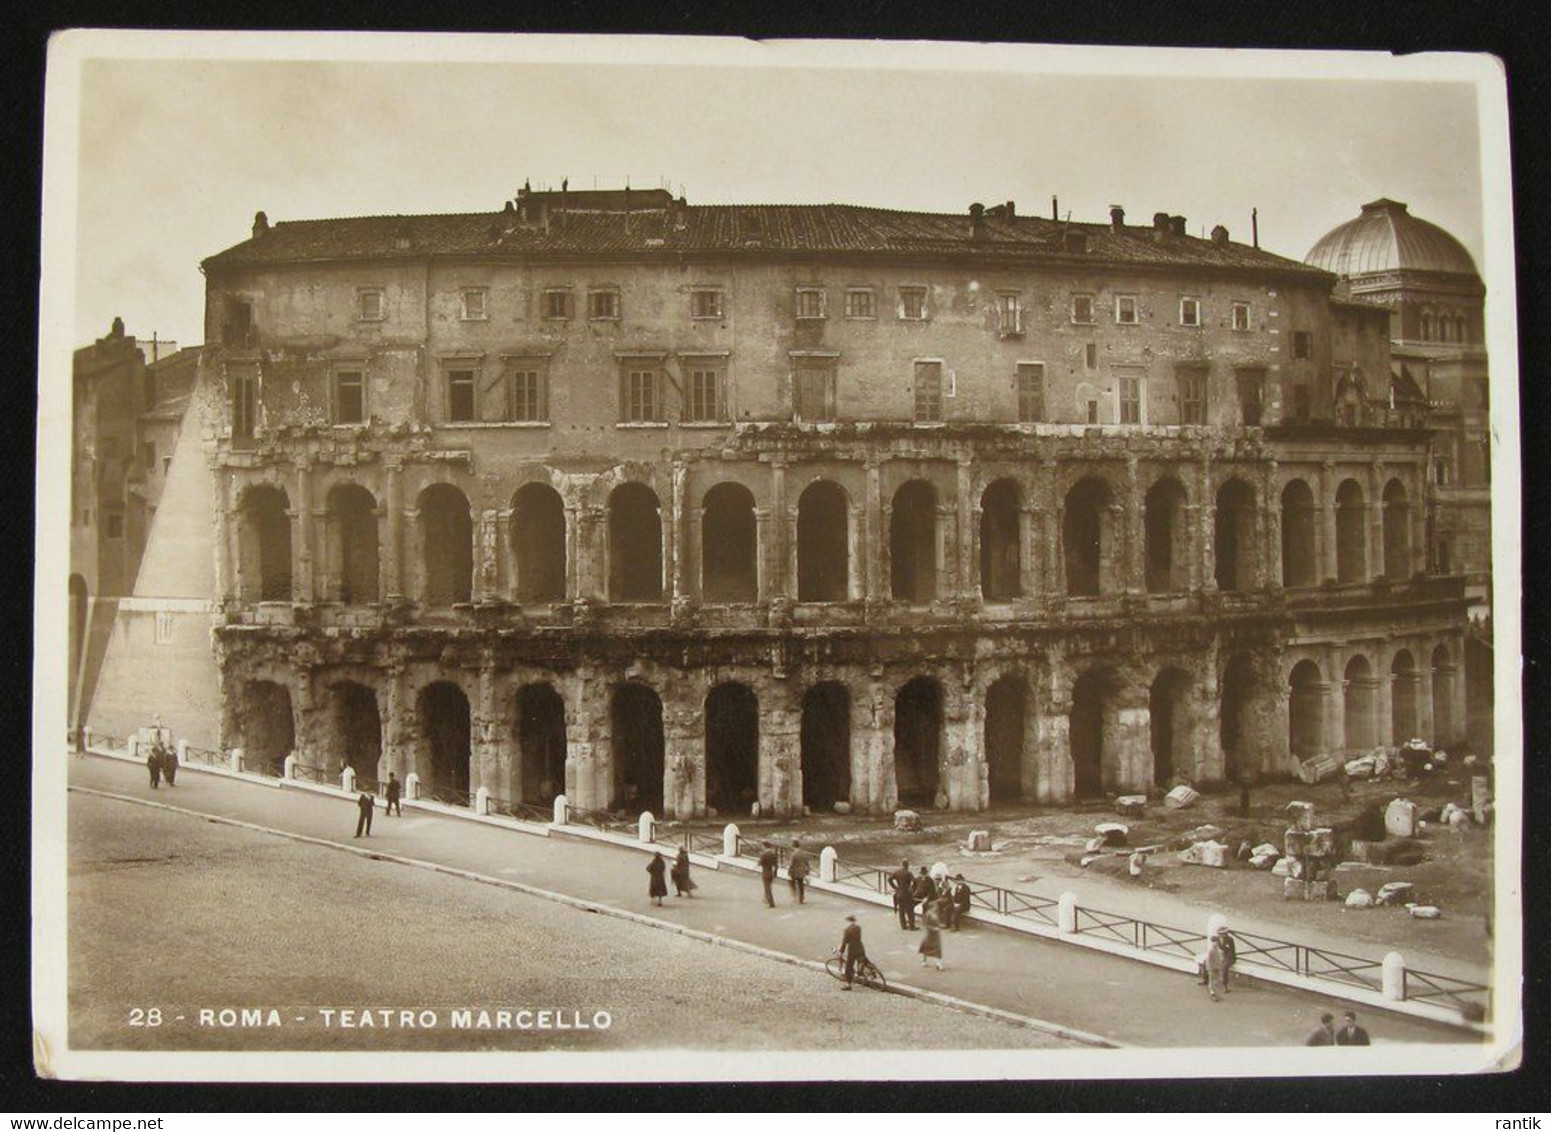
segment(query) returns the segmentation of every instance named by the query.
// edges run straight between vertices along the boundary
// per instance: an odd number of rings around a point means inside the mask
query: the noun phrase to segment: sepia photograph
[[[136,1081],[680,1081],[1377,1075],[1507,1072],[1520,1064],[1522,1032],[1518,385],[1506,77],[1489,56],[590,36],[77,31],[49,44],[39,396],[33,810],[34,1062],[41,1077]]]

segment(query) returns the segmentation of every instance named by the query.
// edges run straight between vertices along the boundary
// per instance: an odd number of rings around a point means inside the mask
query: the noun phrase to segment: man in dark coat
[[[362,837],[364,831],[366,837],[370,835],[374,805],[373,797],[369,793],[362,791],[357,798],[358,812],[358,820],[355,834],[356,838]]]
[[[952,889],[950,930],[958,931],[963,917],[969,913],[972,902],[972,890],[962,874],[957,874],[954,879],[954,883]]]
[[[913,896],[913,875],[910,870],[908,860],[902,860],[900,868],[888,876],[888,883],[893,892],[893,900],[899,919],[901,930],[915,930],[915,902]]]
[[[398,816],[402,816],[401,799],[402,785],[396,777],[396,773],[390,771],[389,779],[386,784],[386,813],[390,816],[397,810]]]
[[[1343,1027],[1335,1033],[1335,1045],[1351,1045],[1366,1046],[1371,1044],[1368,1032],[1357,1023],[1355,1012],[1351,1011],[1345,1011],[1343,1017]]]
[[[927,907],[937,896],[936,885],[929,873],[927,867],[923,865],[913,880],[912,889],[912,897],[923,916]]]
[[[772,890],[772,884],[776,876],[779,866],[779,857],[772,845],[768,842],[764,842],[762,851],[758,859],[761,875],[764,898],[768,907],[775,908]]]
[[[179,765],[175,747],[158,744],[158,748],[161,754],[162,770],[164,776],[169,787],[174,786],[176,773]]]
[[[805,903],[805,890],[806,880],[811,870],[809,854],[801,848],[801,840],[794,840],[788,868],[789,883],[799,904]]]
[[[854,915],[847,915],[845,927],[839,949],[840,954],[844,960],[844,978],[842,989],[851,990],[857,963],[866,956],[860,927]]]
[[[1326,1013],[1321,1016],[1319,1027],[1310,1035],[1305,1044],[1309,1046],[1329,1046],[1335,1044],[1335,1037],[1334,1020],[1331,1014]]]
[[[150,785],[153,790],[159,788],[162,766],[159,744],[153,744],[147,757],[147,766],[150,778]]]

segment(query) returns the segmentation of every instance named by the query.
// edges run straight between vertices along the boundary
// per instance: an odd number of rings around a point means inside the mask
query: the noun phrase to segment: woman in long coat
[[[923,913],[924,936],[918,948],[923,966],[927,966],[929,958],[935,959],[938,970],[943,970],[941,930],[945,922],[944,912],[941,899],[931,899],[926,902]]]
[[[681,845],[671,871],[671,876],[677,896],[692,896],[693,890],[697,887],[691,878],[690,873],[691,863],[687,849]]]
[[[661,853],[657,852],[645,868],[650,877],[649,890],[649,896],[655,905],[661,906],[663,897],[667,896],[668,892],[665,879],[666,863]]]

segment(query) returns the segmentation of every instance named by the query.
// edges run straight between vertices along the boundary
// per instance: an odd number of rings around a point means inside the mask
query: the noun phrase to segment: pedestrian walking
[[[934,959],[938,970],[944,970],[941,931],[944,923],[940,899],[927,900],[923,908],[923,922],[925,933],[918,949],[923,967],[927,966],[929,959]]]
[[[860,927],[854,915],[846,915],[846,923],[838,951],[844,961],[842,990],[851,990],[856,966],[860,960],[865,959],[865,950]]]
[[[163,774],[169,787],[175,786],[175,779],[179,764],[175,748],[159,745],[161,754]]]
[[[147,764],[150,780],[151,789],[158,789],[161,777],[162,765],[158,747],[153,744],[147,757]]]
[[[937,897],[936,885],[929,873],[927,867],[922,865],[912,884],[912,897],[921,914],[924,915],[928,904]]]
[[[402,816],[401,798],[402,794],[402,785],[396,777],[396,772],[390,772],[386,787],[386,812],[390,817],[396,810],[398,816]]]
[[[764,898],[768,907],[775,908],[775,903],[773,899],[772,886],[779,867],[779,856],[770,842],[762,842],[763,848],[758,860],[761,876]]]
[[[1321,1016],[1319,1027],[1314,1030],[1305,1042],[1305,1046],[1327,1046],[1334,1045],[1336,1036],[1333,1015],[1326,1013]]]
[[[355,835],[359,839],[363,834],[370,836],[374,806],[374,801],[372,795],[362,790],[358,796],[357,802],[358,810],[358,820]]]
[[[680,846],[674,863],[671,869],[671,876],[677,896],[692,896],[693,890],[697,887],[690,875],[690,869],[691,863],[687,848]]]
[[[1351,1045],[1366,1046],[1371,1044],[1368,1032],[1358,1024],[1355,1012],[1349,1010],[1343,1013],[1343,1027],[1335,1033],[1335,1045]]]
[[[645,869],[649,875],[649,897],[656,906],[662,906],[662,898],[668,895],[665,874],[667,867],[665,860],[660,852],[655,852]]]
[[[1226,926],[1219,925],[1215,933],[1219,940],[1225,954],[1225,964],[1223,976],[1224,991],[1230,991],[1236,963],[1236,940]]]
[[[809,853],[802,849],[800,840],[794,839],[792,843],[792,852],[788,867],[789,884],[799,904],[805,903],[805,891],[806,881],[811,869]]]
[[[916,930],[915,917],[915,904],[913,896],[913,875],[910,870],[908,860],[902,860],[900,868],[888,876],[888,883],[893,892],[893,900],[902,930]]]
[[[953,885],[951,906],[953,910],[951,925],[951,930],[958,931],[962,920],[969,913],[972,903],[972,889],[961,872],[955,876]]]
[[[1214,1002],[1220,1001],[1221,994],[1225,992],[1225,982],[1227,967],[1227,957],[1219,935],[1214,933],[1208,942],[1207,950],[1204,960],[1204,966],[1210,998]]]

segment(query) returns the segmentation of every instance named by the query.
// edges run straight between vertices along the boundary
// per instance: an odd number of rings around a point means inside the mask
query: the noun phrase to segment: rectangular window
[[[1138,376],[1118,376],[1117,382],[1119,401],[1119,424],[1142,424],[1142,379]]]
[[[721,392],[722,374],[720,367],[697,365],[688,370],[682,419],[691,422],[714,422],[724,420],[725,416]]]
[[[876,319],[876,303],[874,290],[867,288],[854,288],[847,291],[846,298],[845,316],[849,319]]]
[[[1017,336],[1023,334],[1021,294],[1013,292],[1001,292],[997,297],[998,326],[1000,335],[1004,337]]]
[[[914,419],[918,422],[934,422],[942,420],[942,366],[940,362],[916,362],[914,374]]]
[[[569,289],[554,288],[543,291],[541,298],[542,318],[554,320],[565,320],[573,318],[572,293]]]
[[[1184,327],[1199,328],[1202,324],[1202,316],[1200,299],[1193,297],[1182,297],[1180,301],[1180,325]]]
[[[1097,397],[1090,396],[1086,402],[1086,420],[1088,424],[1096,424],[1100,423],[1099,416],[1099,401]]]
[[[1132,325],[1139,323],[1139,311],[1137,297],[1129,295],[1117,295],[1115,299],[1115,320],[1117,324]]]
[[[249,439],[254,438],[258,412],[258,376],[254,373],[232,373],[229,382],[231,421],[231,432],[233,439]]]
[[[1043,364],[1033,363],[1019,363],[1016,373],[1018,406],[1018,418],[1020,422],[1040,422],[1044,420],[1044,388],[1045,368]]]
[[[472,321],[487,320],[487,288],[463,288],[461,292],[461,304],[460,319]]]
[[[123,516],[121,512],[113,511],[104,512],[105,536],[110,539],[121,539],[123,535]]]
[[[1258,369],[1239,369],[1235,374],[1238,390],[1242,423],[1247,426],[1257,427],[1262,424],[1265,371]]]
[[[903,320],[926,320],[928,316],[927,288],[919,286],[909,286],[899,288],[899,318]]]
[[[512,422],[542,422],[547,420],[547,391],[544,371],[531,365],[517,365],[507,369],[505,385],[505,420]]]
[[[620,293],[616,290],[597,290],[588,293],[588,318],[592,320],[618,320],[621,316],[621,302]]]
[[[626,369],[623,373],[621,391],[621,421],[633,423],[661,423],[665,418],[660,393],[660,369],[635,366]]]
[[[379,288],[362,289],[357,292],[358,304],[357,318],[361,321],[381,321],[385,318],[384,309],[384,292]]]
[[[253,314],[252,304],[248,299],[237,297],[227,297],[224,306],[223,331],[222,340],[227,346],[250,346],[254,343]]]
[[[796,420],[804,422],[825,422],[834,420],[836,413],[835,379],[836,371],[834,360],[805,358],[797,360],[794,376],[794,411]]]
[[[723,315],[723,294],[720,289],[704,288],[691,291],[691,317],[695,319],[721,319]]]
[[[1301,423],[1306,423],[1310,420],[1311,408],[1310,390],[1307,384],[1297,384],[1292,386],[1292,415],[1294,420]]]
[[[1236,301],[1232,305],[1231,328],[1236,331],[1249,331],[1251,327],[1251,308],[1249,303]]]
[[[173,614],[168,611],[156,611],[155,618],[154,640],[157,645],[170,645],[173,641]]]
[[[1091,324],[1095,321],[1094,314],[1093,295],[1072,295],[1071,318],[1072,323],[1083,325]]]
[[[361,424],[365,419],[364,394],[364,373],[359,370],[339,370],[334,373],[334,423],[342,425]]]
[[[460,368],[447,370],[447,420],[451,423],[469,423],[478,420],[475,410],[475,395],[476,377],[474,369]]]
[[[1084,358],[1085,368],[1091,371],[1097,368],[1098,358],[1097,344],[1091,342],[1086,344]]]
[[[1200,369],[1181,369],[1177,375],[1179,389],[1181,424],[1198,425],[1207,423],[1207,372]]]
[[[825,315],[825,291],[820,288],[799,287],[796,291],[796,318],[800,320],[810,320],[823,319]]]
[[[1292,358],[1297,359],[1309,359],[1312,355],[1312,336],[1310,332],[1304,331],[1294,331],[1291,336],[1292,348]]]

